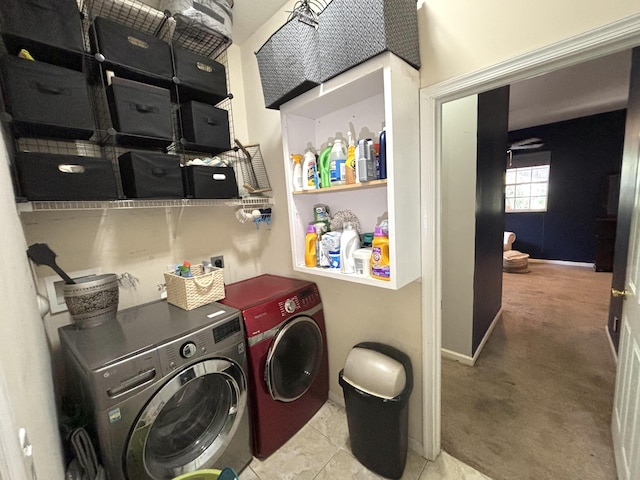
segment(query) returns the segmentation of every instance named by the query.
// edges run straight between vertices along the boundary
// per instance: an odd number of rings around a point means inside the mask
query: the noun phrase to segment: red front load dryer
[[[258,458],[266,458],[280,447],[305,425],[327,400],[329,387],[326,333],[321,299],[316,283],[267,274],[225,286],[225,299],[219,302],[241,310],[244,320],[248,346],[247,353],[249,368],[249,391],[253,437],[253,454]]]

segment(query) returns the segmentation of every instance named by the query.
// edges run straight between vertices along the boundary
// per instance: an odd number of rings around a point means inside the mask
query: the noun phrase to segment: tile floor
[[[254,458],[251,464],[240,474],[240,480],[377,480],[382,478],[362,466],[353,456],[349,448],[347,420],[345,410],[330,399],[311,420],[295,436],[272,455],[263,461]],[[443,452],[434,463],[422,458],[409,449],[406,466],[402,480],[490,480],[489,478]]]

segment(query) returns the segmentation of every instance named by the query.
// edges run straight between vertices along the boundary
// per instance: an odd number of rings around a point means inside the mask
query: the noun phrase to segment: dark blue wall
[[[504,200],[505,146],[507,142],[509,95],[509,86],[478,94],[478,110],[476,204],[475,253],[472,351],[475,352],[501,307],[502,297],[502,281],[504,214]]]
[[[517,238],[512,248],[528,254],[533,258],[582,262],[593,262],[595,257],[596,219],[606,215],[608,176],[620,172],[623,148],[626,110],[613,112],[509,132],[509,142],[532,137],[540,137],[546,145],[542,148],[551,151],[551,159],[548,210],[542,213],[505,213],[505,230],[515,232]]]

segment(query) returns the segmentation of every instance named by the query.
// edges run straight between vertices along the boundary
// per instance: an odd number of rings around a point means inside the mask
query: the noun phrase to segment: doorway
[[[423,380],[424,384],[423,435],[424,455],[430,459],[435,459],[440,451],[441,353],[442,249],[440,206],[441,192],[440,178],[441,166],[442,105],[446,102],[509,84],[575,64],[590,58],[595,58],[624,50],[640,44],[640,18],[633,17],[558,43],[545,48],[466,76],[421,90],[422,160],[421,190],[430,194],[423,195],[421,210],[423,230],[422,246],[423,294]]]

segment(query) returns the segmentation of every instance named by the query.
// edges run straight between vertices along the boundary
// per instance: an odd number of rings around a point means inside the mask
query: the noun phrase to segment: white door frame
[[[420,90],[421,152],[422,293],[423,407],[423,442],[424,456],[433,461],[440,454],[441,424],[441,317],[442,283],[441,192],[440,188],[441,158],[442,108],[443,103],[503,86],[535,76],[640,45],[640,13],[599,28],[561,41],[470,74],[448,80]]]

